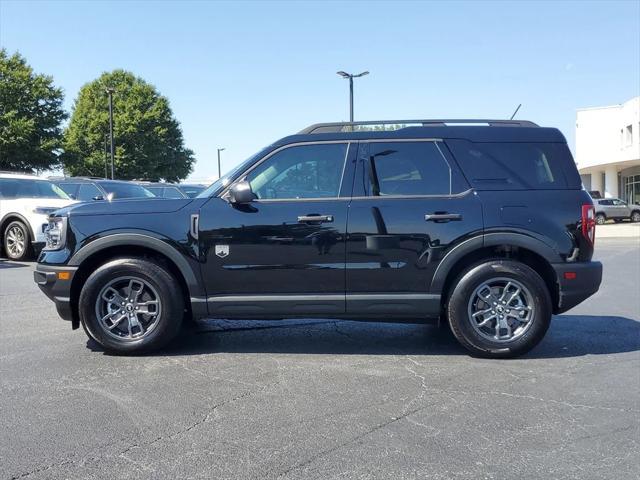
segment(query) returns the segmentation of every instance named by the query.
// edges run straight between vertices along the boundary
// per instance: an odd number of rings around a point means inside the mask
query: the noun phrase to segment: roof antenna
[[[513,120],[513,119],[521,107],[522,105],[523,104],[519,104],[518,107],[517,107],[512,115],[509,120]]]

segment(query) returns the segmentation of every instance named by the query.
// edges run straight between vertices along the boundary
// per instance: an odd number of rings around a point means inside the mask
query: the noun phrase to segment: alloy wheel
[[[504,343],[512,341],[520,337],[531,327],[535,311],[532,295],[523,284],[511,278],[494,278],[483,283],[476,288],[469,301],[468,308],[468,318],[474,330],[487,340]]]
[[[156,327],[162,312],[160,298],[155,288],[148,282],[138,277],[120,277],[110,281],[101,290],[96,300],[95,311],[99,324],[105,333],[122,341],[136,341],[149,335]]]
[[[7,231],[6,236],[6,247],[8,255],[13,258],[17,258],[21,257],[24,253],[26,246],[26,237],[25,233],[21,227],[17,225],[14,225]]]

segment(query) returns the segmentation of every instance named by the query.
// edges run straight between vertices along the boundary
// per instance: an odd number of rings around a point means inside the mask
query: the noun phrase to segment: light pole
[[[109,122],[110,134],[109,132],[110,140],[110,146],[111,168],[111,179],[114,179],[114,147],[113,124],[113,94],[115,91],[115,89],[111,87],[107,87],[105,90],[108,95],[109,99]]]
[[[225,148],[218,148],[217,151],[218,169],[219,178],[221,178],[221,152],[225,150]]]
[[[369,71],[365,71],[358,74],[350,74],[343,71],[339,71],[336,73],[346,79],[349,79],[350,95],[350,122],[353,123],[354,121],[354,111],[353,90],[353,79],[364,76],[369,74]]]
[[[105,134],[104,139],[104,152],[105,166],[104,164],[105,170],[105,174],[104,178],[108,180],[108,148],[107,143],[109,138],[109,134]]]

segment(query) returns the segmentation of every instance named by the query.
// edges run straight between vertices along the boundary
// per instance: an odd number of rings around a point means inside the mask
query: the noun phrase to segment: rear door
[[[347,291],[347,313],[356,316],[392,314],[413,317],[421,317],[438,314],[440,306],[439,294],[429,293],[430,284],[438,264],[449,248],[465,235],[481,232],[483,227],[481,205],[462,177],[445,146],[441,141],[420,139],[404,141],[369,141],[360,143],[354,185],[354,194],[349,211],[347,243],[346,283]]]

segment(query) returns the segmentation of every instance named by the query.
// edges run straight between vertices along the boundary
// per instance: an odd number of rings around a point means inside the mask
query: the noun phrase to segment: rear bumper
[[[72,280],[77,268],[64,266],[57,267],[42,265],[38,264],[34,272],[34,280],[45,295],[53,301],[56,307],[58,313],[63,320],[73,321],[73,314],[70,301],[70,293]],[[64,275],[61,276],[60,273],[68,273],[68,276]]]
[[[555,271],[558,284],[558,303],[553,313],[563,313],[579,304],[598,291],[602,278],[602,264],[596,261],[590,262],[551,264]]]

